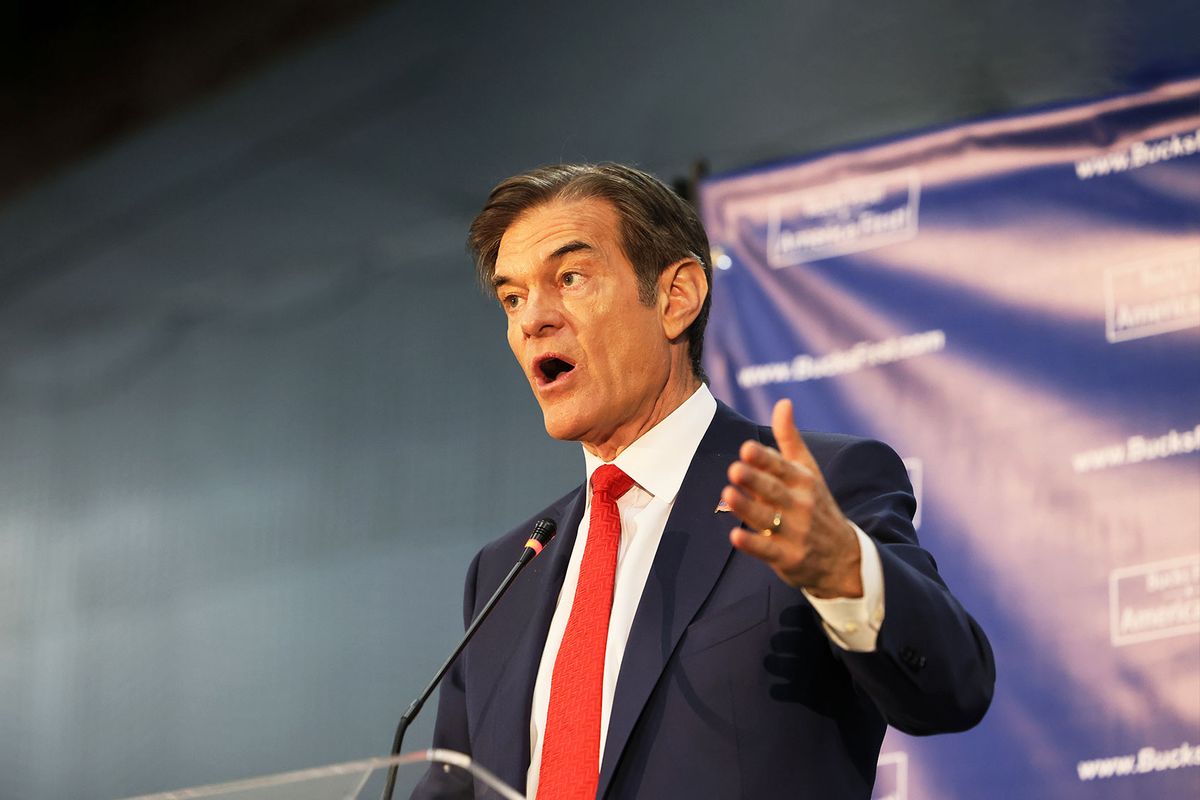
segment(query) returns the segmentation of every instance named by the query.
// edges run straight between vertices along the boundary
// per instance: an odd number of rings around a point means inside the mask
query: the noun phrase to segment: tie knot
[[[604,464],[595,470],[591,478],[591,486],[594,494],[602,494],[615,501],[625,494],[633,485],[635,481],[613,464]]]

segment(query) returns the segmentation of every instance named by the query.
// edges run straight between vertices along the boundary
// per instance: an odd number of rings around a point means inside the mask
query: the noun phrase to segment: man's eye
[[[501,297],[501,305],[507,309],[514,309],[518,306],[520,299],[518,295],[512,294]]]
[[[563,274],[561,279],[564,286],[571,286],[577,283],[580,276],[578,273],[568,272]]]

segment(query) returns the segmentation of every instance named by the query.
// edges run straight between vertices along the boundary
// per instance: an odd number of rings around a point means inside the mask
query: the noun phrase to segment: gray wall
[[[64,173],[0,209],[0,798],[113,797],[367,756],[386,751],[395,719],[458,636],[462,572],[474,549],[574,485],[581,471],[578,446],[547,441],[535,406],[504,344],[502,315],[476,291],[462,243],[465,227],[492,183],[516,170],[557,160],[625,160],[673,178],[701,156],[722,170],[1036,104],[1112,92],[1200,65],[1191,3],[1052,0],[974,3],[922,0],[900,4],[611,2],[584,9],[560,3],[399,4]],[[433,707],[408,736],[411,748],[428,744]]]

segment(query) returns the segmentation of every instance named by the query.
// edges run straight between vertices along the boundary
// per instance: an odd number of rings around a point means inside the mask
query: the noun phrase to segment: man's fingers
[[[742,445],[738,455],[742,461],[749,465],[773,474],[788,486],[793,486],[807,482],[812,475],[811,468],[787,459],[778,451],[757,441],[749,440]]]
[[[722,494],[722,498],[738,518],[748,525],[758,530],[769,527],[773,521],[775,510],[774,506],[747,495],[732,487],[726,487]]]
[[[780,549],[780,543],[774,540],[774,537],[768,537],[753,533],[743,528],[738,527],[731,530],[730,535],[730,541],[733,546],[740,551],[771,564],[778,560],[781,554]]]
[[[792,523],[786,527],[789,532],[806,532],[811,522],[811,510],[805,502],[805,496],[800,498],[801,504],[797,505],[793,499],[783,503],[778,503],[771,500],[745,494],[732,486],[727,486],[723,491],[721,497],[736,516],[752,529],[760,531],[771,526],[777,511]]]
[[[796,459],[799,451],[804,445],[794,421],[792,400],[788,399],[780,399],[774,406],[772,416],[772,429],[781,453],[787,459]]]
[[[793,499],[787,485],[777,477],[763,470],[758,469],[743,462],[736,462],[728,469],[728,476],[732,484],[747,493],[756,497],[775,508],[783,509],[792,507]]]
[[[781,453],[787,459],[800,462],[811,469],[816,469],[816,465],[794,422],[793,405],[791,399],[781,399],[774,406],[772,416],[772,429]]]

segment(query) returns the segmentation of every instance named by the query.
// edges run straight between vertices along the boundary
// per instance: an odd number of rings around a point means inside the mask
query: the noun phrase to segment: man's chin
[[[543,409],[544,424],[547,434],[554,439],[566,441],[578,441],[582,436],[583,430],[576,420],[565,414]]]

